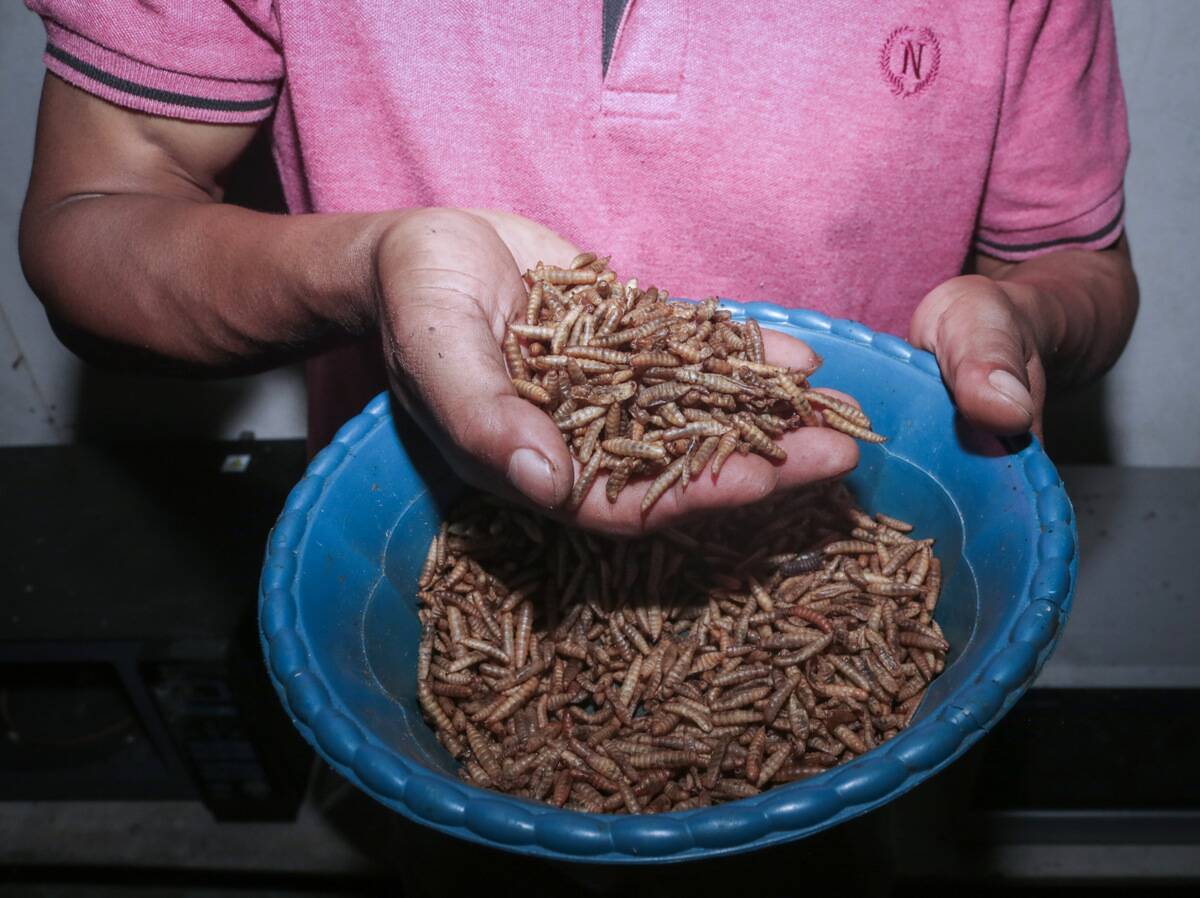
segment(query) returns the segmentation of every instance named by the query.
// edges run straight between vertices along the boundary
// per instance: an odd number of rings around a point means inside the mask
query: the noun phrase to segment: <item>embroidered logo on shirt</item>
[[[881,70],[894,95],[900,97],[914,96],[924,90],[936,77],[939,69],[941,54],[939,42],[931,29],[927,27],[902,26],[893,30],[887,38],[880,52],[880,64]]]

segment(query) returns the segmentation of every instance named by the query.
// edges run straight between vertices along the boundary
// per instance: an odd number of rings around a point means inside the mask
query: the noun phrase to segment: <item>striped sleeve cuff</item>
[[[47,69],[72,85],[120,106],[156,115],[201,122],[233,124],[259,122],[271,114],[277,98],[278,82],[223,79],[195,76],[152,66],[111,50],[51,22],[46,22],[48,41],[44,57]]]
[[[975,249],[987,255],[1009,261],[1020,261],[1058,250],[1069,249],[1098,250],[1110,246],[1122,235],[1124,227],[1124,199],[1123,188],[1119,188],[1097,207],[1066,222],[1046,227],[1017,230],[998,230],[980,226],[977,231],[974,242]]]

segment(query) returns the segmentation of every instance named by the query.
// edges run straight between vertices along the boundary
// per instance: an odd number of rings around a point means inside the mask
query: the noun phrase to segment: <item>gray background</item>
[[[1115,8],[1134,150],[1127,180],[1127,220],[1143,297],[1142,311],[1131,344],[1117,367],[1099,386],[1056,403],[1057,426],[1051,440],[1061,459],[1151,466],[1200,464],[1200,396],[1188,374],[1200,332],[1200,307],[1196,300],[1195,256],[1200,248],[1200,95],[1193,62],[1200,42],[1200,3],[1195,0],[1116,0]],[[251,378],[203,382],[163,381],[87,370],[58,344],[20,273],[16,248],[17,219],[31,158],[37,100],[43,73],[40,57],[45,38],[40,22],[15,0],[0,4],[0,205],[0,444],[62,443],[80,439],[120,439],[156,436],[233,436],[252,430],[259,438],[298,437],[304,434],[303,388],[297,370],[283,370]]]

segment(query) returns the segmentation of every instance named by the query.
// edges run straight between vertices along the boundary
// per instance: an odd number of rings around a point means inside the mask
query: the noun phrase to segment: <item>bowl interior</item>
[[[939,379],[932,373],[837,334],[807,331],[767,320],[762,323],[799,335],[826,359],[814,384],[835,386],[856,396],[889,443],[863,447],[861,465],[848,480],[861,505],[869,512],[882,511],[912,522],[920,535],[933,537],[943,564],[943,589],[937,617],[953,647],[946,670],[931,688],[916,721],[938,712],[970,680],[1011,627],[1036,559],[1037,518],[1019,468],[999,441],[976,433],[959,423]],[[435,451],[411,425],[400,416],[384,419],[357,447],[318,500],[299,558],[298,628],[305,634],[312,666],[321,670],[336,706],[382,746],[423,767],[453,776],[455,765],[423,721],[415,700],[416,649],[419,635],[414,588],[429,541],[462,488]]]

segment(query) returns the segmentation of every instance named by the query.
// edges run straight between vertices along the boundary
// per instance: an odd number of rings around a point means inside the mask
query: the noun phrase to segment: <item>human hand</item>
[[[1031,431],[1041,440],[1042,416],[1046,393],[1044,326],[1036,312],[1036,298],[1028,287],[994,280],[981,275],[966,275],[950,279],[932,290],[920,303],[910,325],[910,343],[935,354],[946,383],[963,415],[984,429],[1003,436]]]
[[[577,513],[577,522],[589,528],[632,535],[670,525],[697,513],[759,502],[774,493],[841,476],[856,467],[859,455],[856,441],[830,427],[804,427],[784,433],[776,442],[786,451],[786,459],[777,463],[755,453],[729,455],[716,478],[707,467],[691,482],[678,481],[642,516],[640,506],[650,480],[640,481],[623,489],[614,503],[607,500],[603,482],[593,486]],[[810,371],[819,361],[807,344],[764,326],[762,332],[766,357],[771,363]],[[859,405],[851,396],[833,390],[826,391],[855,406]]]
[[[789,457],[779,465],[753,454],[732,456],[716,481],[706,472],[684,488],[678,483],[643,517],[639,504],[649,482],[629,485],[615,503],[608,503],[600,483],[577,511],[567,511],[565,504],[579,469],[549,415],[515,394],[499,347],[508,323],[523,317],[527,296],[521,273],[541,261],[565,266],[579,250],[557,235],[527,219],[502,213],[433,209],[401,213],[376,243],[375,262],[378,313],[392,390],[443,452],[458,475],[476,487],[519,500],[589,529],[630,535],[672,524],[701,510],[747,504],[778,490],[836,477],[857,464],[857,447],[852,439],[826,428],[801,428],[780,440]],[[811,368],[814,356],[805,344],[770,330],[763,332],[769,358],[781,364]]]

